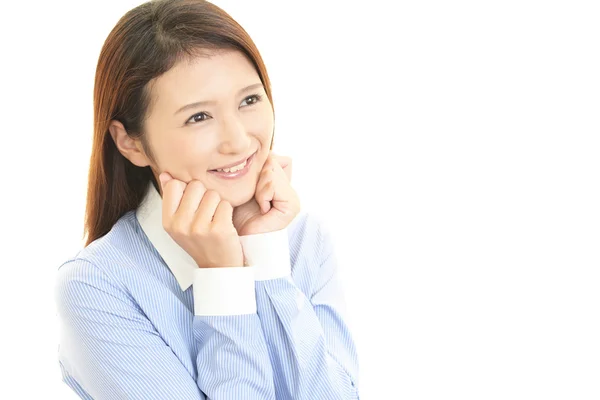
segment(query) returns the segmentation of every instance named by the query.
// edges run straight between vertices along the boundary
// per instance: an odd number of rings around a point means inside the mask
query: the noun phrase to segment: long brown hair
[[[225,50],[237,50],[243,53],[254,65],[272,104],[270,81],[261,55],[247,32],[227,13],[210,2],[202,0],[153,0],[140,5],[126,13],[118,22],[108,36],[102,48],[97,65],[94,90],[94,135],[90,162],[84,228],[85,246],[105,235],[123,214],[140,206],[149,181],[157,185],[150,166],[141,168],[134,165],[119,152],[109,132],[110,120],[121,121],[131,138],[139,138],[144,150],[151,160],[153,156],[143,134],[143,126],[150,100],[148,83],[174,66],[180,60],[202,55],[204,51]]]

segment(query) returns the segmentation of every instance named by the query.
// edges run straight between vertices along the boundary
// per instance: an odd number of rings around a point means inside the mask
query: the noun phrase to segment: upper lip
[[[212,169],[211,168],[211,172],[213,170],[229,168],[236,166],[242,163],[251,157],[255,152],[249,156],[245,157],[245,158],[233,163],[223,166]]]

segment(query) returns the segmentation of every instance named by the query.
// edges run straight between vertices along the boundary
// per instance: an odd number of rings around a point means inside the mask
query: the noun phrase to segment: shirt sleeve
[[[272,368],[265,340],[257,313],[255,292],[254,267],[230,267],[228,268],[200,268],[195,272],[194,283],[194,302],[195,308],[194,333],[199,345],[197,361],[199,385],[210,399],[275,399]]]
[[[309,241],[313,244],[301,251],[312,252],[305,258],[315,265],[309,265],[309,273],[317,274],[311,290],[307,295],[293,282],[290,273],[290,261],[287,229],[266,234],[245,236],[241,238],[246,257],[250,256],[249,262],[258,269],[264,268],[265,274],[256,273],[256,292],[258,313],[266,339],[273,367],[277,399],[358,399],[358,359],[355,346],[343,317],[345,310],[345,303],[337,272],[337,265],[330,236],[319,224]],[[252,251],[260,247],[263,251]],[[264,251],[270,247],[273,251]]]
[[[60,363],[70,374],[63,379],[81,398],[106,399],[208,399],[212,400],[249,398],[264,399],[275,399],[272,372],[264,338],[257,313],[233,315],[193,315],[194,336],[198,342],[198,352],[196,360],[197,374],[184,366],[124,288],[93,264],[82,258],[65,263],[59,270],[55,292],[61,335],[61,353],[67,355]]]

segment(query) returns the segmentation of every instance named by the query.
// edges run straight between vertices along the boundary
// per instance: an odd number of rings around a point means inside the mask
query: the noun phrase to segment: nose
[[[245,154],[250,147],[251,143],[251,139],[241,119],[233,115],[229,115],[223,119],[220,129],[220,138],[219,151],[224,154]]]

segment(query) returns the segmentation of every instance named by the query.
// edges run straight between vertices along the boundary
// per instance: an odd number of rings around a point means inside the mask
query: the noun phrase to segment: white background
[[[600,399],[600,292],[599,288],[600,198],[600,14],[591,1],[315,1],[216,1],[246,28],[261,50],[272,78],[276,110],[276,150],[294,158],[294,184],[306,209],[325,216],[335,236],[352,328],[360,355],[361,399]],[[3,318],[0,398],[75,398],[61,379],[57,358],[57,330],[53,293],[56,268],[80,248],[92,125],[92,94],[95,66],[102,43],[120,16],[140,1],[5,2],[1,12],[1,145],[2,275],[0,292]]]

